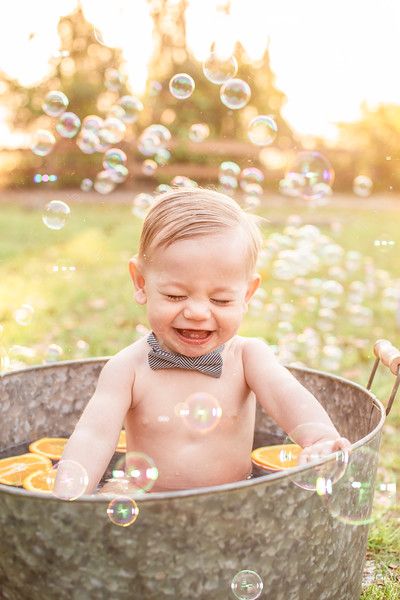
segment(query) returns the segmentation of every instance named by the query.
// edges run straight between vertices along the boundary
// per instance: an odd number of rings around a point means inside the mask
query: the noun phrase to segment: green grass
[[[51,231],[42,224],[40,210],[23,208],[3,202],[0,211],[0,323],[4,330],[0,338],[0,360],[7,352],[12,360],[27,364],[44,362],[49,344],[58,344],[62,349],[62,360],[80,356],[77,344],[81,339],[88,343],[90,356],[111,355],[130,343],[139,335],[135,329],[138,324],[147,325],[144,309],[135,304],[127,266],[129,257],[136,252],[141,222],[131,214],[129,205],[114,205],[111,196],[105,205],[72,205],[71,216],[65,228],[59,231]],[[314,209],[286,202],[279,206],[266,203],[263,213],[272,222],[264,228],[266,236],[276,231],[282,232],[288,215],[299,214],[305,222],[317,222],[322,232],[348,251],[358,251],[371,258],[376,269],[387,271],[391,280],[400,278],[400,261],[397,256],[400,245],[400,198],[398,210],[363,210],[361,200],[355,201],[350,208],[338,208],[333,200],[330,205]],[[354,326],[342,305],[333,332],[345,354],[339,373],[365,386],[373,361],[372,346],[376,338],[387,337],[399,347],[400,333],[393,311],[385,310],[379,296],[368,299],[367,303],[374,315],[372,324]],[[371,527],[368,552],[382,578],[363,592],[362,600],[389,599],[399,598],[399,568],[395,569],[400,553],[400,510],[398,505]],[[301,295],[296,295],[295,283],[273,280],[269,264],[261,267],[268,304],[278,288],[282,288],[286,303],[292,303],[296,309],[291,320],[296,334],[306,327],[315,326],[316,312],[305,307]],[[398,481],[400,470],[398,446],[400,427],[400,398],[398,398],[384,427],[380,469],[391,481]],[[277,340],[277,316],[266,317],[264,311],[250,310],[240,330],[240,334],[264,337],[273,345]],[[393,376],[381,366],[374,387],[377,396],[386,401],[394,381]],[[26,326],[19,325],[13,317],[14,311],[23,304],[30,304],[34,309],[32,322]],[[374,240],[384,234],[396,243],[390,250],[382,251],[374,247]],[[311,360],[300,350],[296,359],[316,368],[320,366],[320,356]],[[74,272],[54,271],[54,265],[76,267]],[[348,290],[351,279],[362,279],[365,275],[357,270],[344,285]],[[20,346],[31,348],[33,355],[29,357]],[[313,277],[329,277],[322,270]],[[332,229],[332,221],[341,225]]]

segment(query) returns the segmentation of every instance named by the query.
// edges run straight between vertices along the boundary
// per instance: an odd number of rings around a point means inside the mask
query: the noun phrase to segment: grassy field
[[[111,355],[141,335],[141,326],[147,326],[144,310],[135,304],[127,267],[128,258],[135,253],[140,232],[141,221],[131,214],[130,203],[114,204],[112,197],[98,204],[71,203],[71,216],[66,226],[60,231],[49,230],[42,223],[40,206],[21,206],[2,200],[0,214],[0,322],[2,329],[0,340],[0,356],[4,368],[11,363],[14,367],[60,359]],[[263,227],[266,239],[285,230],[288,221],[294,223],[293,214],[304,223],[314,223],[319,229],[319,233],[344,250],[343,257],[333,266],[342,268],[343,298],[328,319],[321,318],[318,312],[321,300],[320,283],[314,282],[307,292],[302,293],[298,280],[276,279],[271,261],[265,260],[260,267],[263,277],[263,292],[247,315],[239,333],[264,338],[292,361],[336,372],[364,385],[373,362],[372,347],[377,338],[386,337],[400,347],[400,331],[395,310],[386,306],[382,299],[388,287],[395,287],[400,279],[398,252],[400,245],[399,208],[381,207],[378,201],[367,210],[360,199],[347,203],[333,199],[328,206],[312,207],[287,201],[265,201],[261,213],[270,220]],[[368,556],[374,566],[374,575],[361,600],[399,598],[400,574],[400,509],[398,502],[370,528]],[[399,442],[400,430],[400,398],[398,398],[384,428],[379,475],[398,483],[400,470]],[[356,303],[354,281],[372,286],[362,303],[371,312],[360,319],[350,311]],[[374,389],[378,397],[386,402],[395,378],[381,366]],[[319,334],[320,351],[311,354],[304,331],[311,328]],[[323,264],[308,279],[335,279],[335,270]],[[329,353],[323,354],[326,347],[338,347],[344,352],[338,363],[329,368]],[[349,252],[360,252],[364,258],[361,266],[351,271],[346,261]],[[17,323],[15,313],[24,303],[33,307],[33,314],[26,317],[26,324]],[[276,242],[285,245],[294,232],[286,231],[286,239]],[[390,245],[375,244],[382,239],[391,241]]]

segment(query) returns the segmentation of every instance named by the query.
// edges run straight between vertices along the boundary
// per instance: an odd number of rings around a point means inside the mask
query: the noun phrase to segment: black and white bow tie
[[[154,370],[161,369],[180,368],[190,370],[195,370],[215,378],[220,378],[222,371],[222,367],[223,361],[221,355],[224,345],[220,346],[211,352],[197,357],[190,357],[177,353],[173,353],[163,350],[160,346],[154,333],[152,331],[146,339],[152,349],[148,355],[149,366]]]

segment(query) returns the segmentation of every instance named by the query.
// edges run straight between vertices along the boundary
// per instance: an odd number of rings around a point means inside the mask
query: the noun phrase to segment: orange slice
[[[270,470],[276,471],[294,467],[297,466],[299,455],[303,448],[296,444],[283,444],[281,445],[277,445],[261,447],[254,450],[251,455],[252,462],[257,466]]]
[[[126,431],[124,430],[123,429],[120,433],[116,449],[116,452],[126,452],[127,448],[126,447]]]
[[[69,438],[42,438],[37,440],[29,445],[30,452],[36,453],[54,460],[57,460],[61,459],[65,446]]]
[[[35,471],[49,469],[52,465],[51,460],[44,456],[32,453],[27,453],[22,455],[5,458],[0,460],[0,483],[13,486],[21,486],[26,476]]]
[[[24,479],[22,483],[23,488],[29,491],[42,492],[50,494],[54,488],[54,484],[57,471],[56,469],[48,469],[44,470],[38,470],[31,473],[26,477]]]

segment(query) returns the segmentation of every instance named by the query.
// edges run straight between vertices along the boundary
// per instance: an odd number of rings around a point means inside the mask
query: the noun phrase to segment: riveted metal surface
[[[0,590],[3,598],[10,600],[129,600],[199,599],[225,600],[233,597],[230,586],[233,576],[243,569],[255,570],[261,577],[265,586],[261,598],[279,600],[359,600],[368,530],[366,526],[347,525],[333,518],[320,495],[294,484],[297,474],[308,469],[303,467],[289,473],[282,472],[232,484],[177,492],[148,494],[136,499],[140,513],[133,526],[124,528],[113,525],[106,515],[109,499],[100,495],[84,496],[72,503],[0,484]],[[41,436],[70,435],[93,390],[104,360],[86,360],[34,368],[5,375],[0,380],[0,451]],[[369,391],[344,379],[305,369],[292,369],[293,374],[318,397],[341,432],[354,443],[353,456],[367,447],[378,451],[384,416],[383,407]],[[258,407],[254,447],[262,445],[269,439],[284,439],[285,435]],[[363,464],[363,476],[373,483],[377,467],[377,452],[370,452]]]

